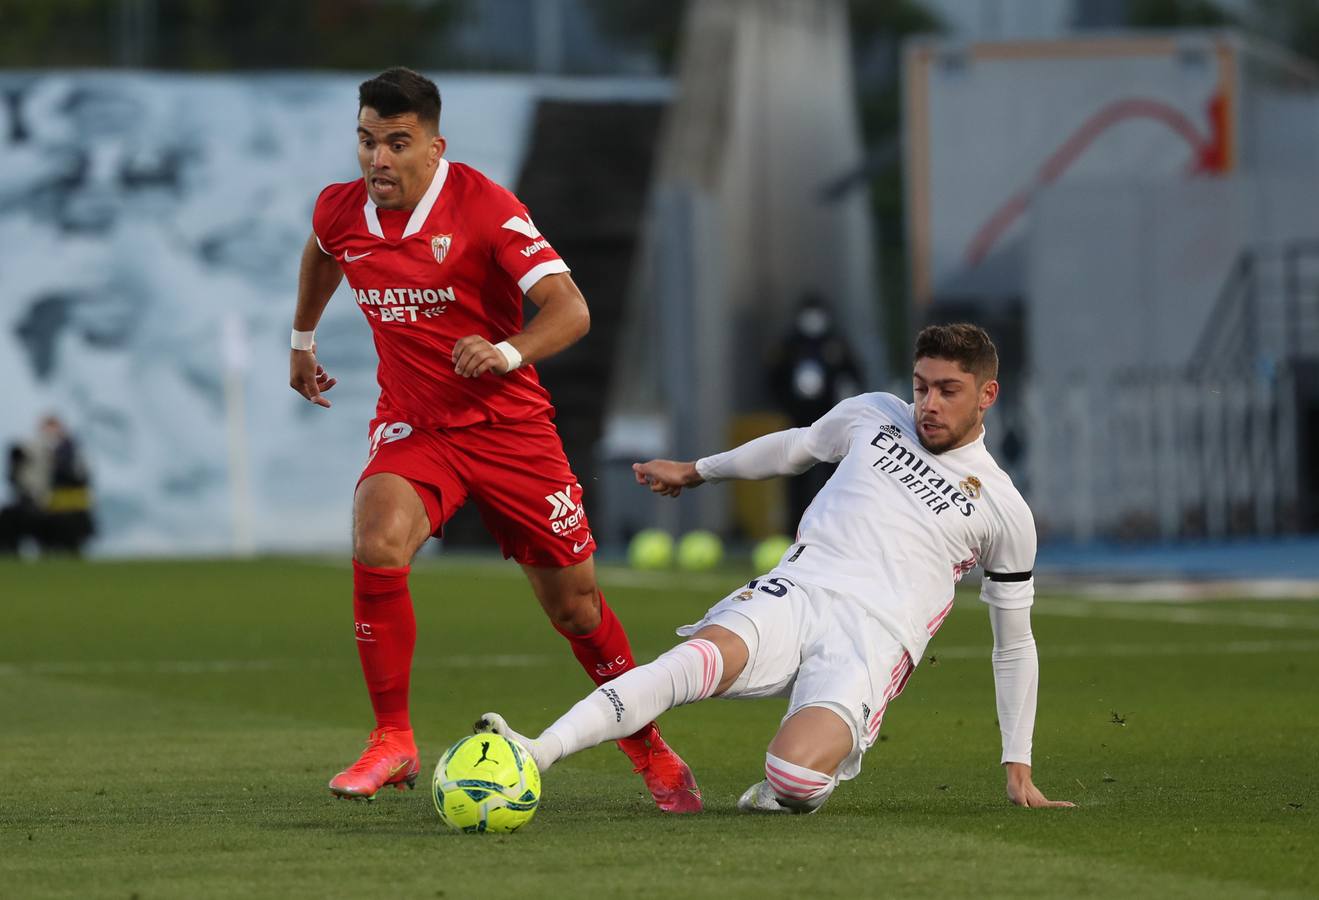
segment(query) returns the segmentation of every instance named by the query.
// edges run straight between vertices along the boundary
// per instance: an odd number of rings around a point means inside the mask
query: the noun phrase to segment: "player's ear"
[[[993,379],[989,379],[980,389],[979,410],[983,412],[993,405],[996,401],[999,393],[999,383]]]
[[[429,156],[429,160],[432,165],[438,164],[439,159],[443,157],[447,143],[444,137],[437,133],[431,142]]]

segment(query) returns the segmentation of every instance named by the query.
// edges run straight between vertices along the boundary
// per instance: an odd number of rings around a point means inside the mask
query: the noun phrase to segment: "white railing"
[[[1042,537],[1077,539],[1158,537],[1164,539],[1278,534],[1296,528],[1298,495],[1296,393],[1290,374],[1284,368],[1270,377],[1208,381],[1173,372],[1142,372],[1101,385],[1028,383],[1019,416],[1025,443],[1021,485],[1030,501]]]

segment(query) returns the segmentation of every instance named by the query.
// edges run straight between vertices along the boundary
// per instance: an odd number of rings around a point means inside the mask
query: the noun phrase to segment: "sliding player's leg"
[[[714,606],[700,622],[677,630],[689,639],[647,665],[638,667],[599,687],[536,738],[519,735],[498,715],[490,712],[477,723],[478,730],[491,730],[522,742],[544,770],[567,755],[627,734],[630,730],[673,707],[715,695],[730,698],[781,696],[787,693],[797,674],[805,625],[804,594],[786,579],[758,579],[735,591]]]
[[[765,763],[765,780],[750,787],[739,801],[739,808],[748,811],[811,813],[821,807],[832,793],[838,781],[836,773],[843,762],[855,751],[856,739],[852,726],[831,706],[806,706],[787,718],[768,747]]]
[[[567,639],[575,657],[596,685],[604,685],[636,667],[626,632],[596,584],[593,559],[588,556],[584,562],[555,568],[523,565],[524,570],[542,607],[556,629]],[[658,807],[667,812],[684,813],[701,811],[701,794],[690,768],[664,740],[654,720],[646,720],[634,731],[617,739],[618,745],[631,760],[635,772],[640,774]]]
[[[901,692],[912,671],[912,660],[900,643],[858,605],[845,596],[811,588],[812,625],[802,647],[802,663],[781,728],[767,749],[764,780],[747,789],[738,804],[745,811],[813,813],[826,802],[838,783],[859,775],[863,755],[876,740],[887,704]]]
[[[564,757],[609,741],[625,738],[669,709],[705,699],[726,690],[744,670],[748,656],[747,644],[734,631],[711,624],[646,665],[636,667],[592,691],[534,739],[517,733],[496,713],[486,713],[477,724],[478,730],[493,731],[522,742],[543,772]]]

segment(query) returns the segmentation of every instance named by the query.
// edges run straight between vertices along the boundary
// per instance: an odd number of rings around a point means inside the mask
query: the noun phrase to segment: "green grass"
[[[821,814],[810,817],[745,817],[733,809],[739,792],[758,777],[765,746],[782,712],[781,701],[709,702],[668,714],[664,732],[698,772],[708,805],[702,816],[677,818],[657,813],[619,751],[605,746],[568,759],[549,773],[537,820],[513,836],[463,836],[442,830],[426,791],[384,794],[374,805],[335,802],[323,785],[359,749],[371,722],[353,645],[349,573],[345,565],[269,560],[246,562],[0,564],[0,897],[637,896],[1135,896],[1185,897],[1314,896],[1319,888],[1319,602],[1108,603],[1042,596],[1034,620],[1043,665],[1034,775],[1047,794],[1078,802],[1076,811],[1026,811],[1006,805],[998,759],[987,618],[971,595],[964,596],[901,699],[891,708],[861,777],[841,787]],[[420,629],[412,708],[425,771],[483,710],[496,707],[524,729],[543,727],[590,686],[512,565],[427,562],[413,576]],[[672,645],[674,625],[694,620],[748,572],[684,577],[606,570],[601,580],[643,660]]]

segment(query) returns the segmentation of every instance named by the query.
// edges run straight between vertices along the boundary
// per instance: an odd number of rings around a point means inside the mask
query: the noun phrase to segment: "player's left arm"
[[[1033,520],[1024,502],[1007,505],[1006,522],[985,553],[981,598],[989,607],[994,640],[992,659],[997,710],[1002,742],[1001,763],[1005,771],[1007,795],[1013,804],[1030,808],[1075,806],[1067,801],[1051,800],[1033,783],[1031,757],[1039,678],[1038,654],[1031,627],[1030,609],[1034,599],[1033,570],[1036,548],[1036,538]]]
[[[538,312],[521,332],[507,336],[496,343],[481,335],[468,335],[458,341],[453,351],[454,370],[463,377],[478,377],[488,372],[502,375],[523,365],[532,364],[561,352],[583,337],[589,330],[590,316],[586,301],[570,275],[570,268],[535,225],[527,209],[511,192],[491,183],[480,195],[481,213],[475,217],[482,241],[488,251],[490,262],[517,284],[518,289],[538,307]]]
[[[531,364],[559,353],[583,337],[589,331],[590,315],[585,299],[568,272],[543,275],[528,290],[526,296],[540,309],[523,331],[506,339],[520,358],[520,365]],[[453,351],[454,371],[465,377],[477,377],[491,371],[504,375],[509,369],[508,358],[498,347],[479,335],[471,335],[458,340]]]

